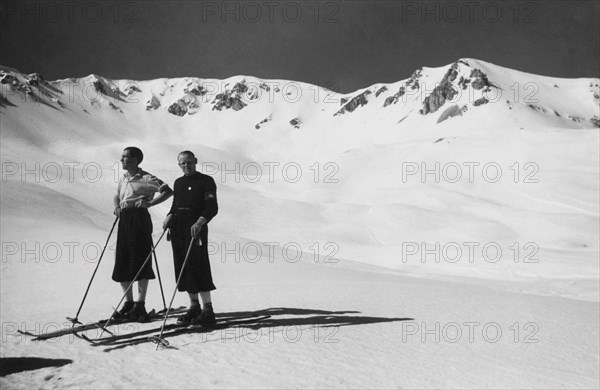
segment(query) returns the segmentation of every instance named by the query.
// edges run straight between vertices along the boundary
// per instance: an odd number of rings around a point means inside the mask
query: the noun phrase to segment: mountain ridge
[[[164,111],[177,117],[191,117],[203,111],[246,110],[265,111],[264,115],[255,117],[252,126],[258,130],[273,118],[273,112],[265,112],[274,104],[307,106],[333,117],[341,117],[362,112],[369,116],[382,109],[386,111],[396,110],[395,122],[399,123],[409,115],[436,116],[435,124],[459,116],[468,115],[468,112],[490,103],[509,111],[518,108],[540,116],[558,117],[557,127],[577,128],[600,127],[600,79],[587,78],[569,79],[541,76],[502,67],[476,59],[462,58],[444,67],[434,68],[420,67],[410,77],[393,83],[377,83],[347,94],[342,94],[322,87],[292,80],[262,79],[246,75],[238,75],[225,79],[206,79],[194,77],[164,78],[143,81],[129,80],[113,80],[94,74],[83,77],[47,81],[37,73],[26,75],[13,68],[0,66],[0,81],[2,85],[2,106],[12,106],[11,96],[19,93],[21,102],[28,97],[59,110],[78,102],[81,110],[106,106],[123,115],[124,106],[141,103],[147,111]],[[291,128],[299,129],[303,120],[299,115],[290,114],[286,121]],[[565,109],[563,100],[572,98],[572,94],[586,106],[579,109],[570,105]]]

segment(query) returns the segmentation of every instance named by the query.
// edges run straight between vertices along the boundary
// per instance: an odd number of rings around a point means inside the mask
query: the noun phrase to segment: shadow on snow
[[[331,311],[312,309],[288,308],[269,308],[256,311],[245,311],[222,313],[216,314],[217,324],[209,328],[195,327],[183,327],[172,324],[167,325],[162,336],[163,340],[184,334],[207,333],[230,328],[244,328],[253,330],[308,326],[317,327],[340,327],[406,321],[410,321],[414,318],[375,317],[358,315],[359,311]],[[149,336],[160,332],[160,327],[124,334],[98,341],[94,346],[106,346],[105,352],[152,341]]]
[[[0,376],[4,376],[25,371],[34,370],[49,367],[60,367],[72,363],[73,361],[69,359],[53,359],[34,357],[4,357],[0,359]]]

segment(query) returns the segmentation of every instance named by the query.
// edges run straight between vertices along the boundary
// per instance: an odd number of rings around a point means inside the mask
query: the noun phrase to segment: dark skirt
[[[152,250],[152,223],[150,215],[147,209],[143,208],[122,209],[119,220],[117,239],[115,263],[112,276],[112,279],[117,282],[131,282],[140,269]],[[155,275],[152,268],[152,259],[150,258],[140,274],[135,280],[150,279],[154,279]]]
[[[178,290],[194,294],[195,293],[215,290],[216,288],[213,283],[207,245],[208,228],[205,224],[201,230],[200,235],[203,245],[198,246],[198,238],[195,239],[181,279],[177,286]],[[191,226],[199,219],[199,214],[190,212],[185,212],[177,211],[177,214],[173,216],[173,220],[171,224],[171,240],[175,270],[175,276],[176,280],[180,273],[191,241]]]

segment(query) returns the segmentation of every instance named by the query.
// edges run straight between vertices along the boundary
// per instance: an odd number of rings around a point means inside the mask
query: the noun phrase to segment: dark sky
[[[197,0],[125,1],[107,0],[9,1],[1,0],[0,64],[16,68],[26,73],[39,72],[47,79],[79,77],[94,73],[107,77],[143,80],[164,77],[226,78],[238,74],[303,81],[328,87],[339,92],[349,92],[379,82],[392,82],[407,78],[416,68],[442,66],[464,57],[476,58],[503,66],[537,74],[561,77],[600,77],[600,2],[596,0],[584,1],[387,1],[371,0],[327,1],[201,1]]]

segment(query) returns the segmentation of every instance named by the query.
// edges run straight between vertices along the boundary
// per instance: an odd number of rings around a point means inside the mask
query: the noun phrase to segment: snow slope
[[[189,78],[143,81],[109,80],[97,75],[51,82],[2,67],[1,147],[2,323],[2,357],[70,359],[72,363],[45,362],[49,367],[15,373],[1,378],[2,387],[19,388],[229,388],[234,387],[585,388],[598,387],[599,171],[599,79],[560,79],[523,73],[473,59],[462,59],[443,68],[420,68],[407,79],[391,84],[379,84],[345,95],[303,83],[238,76],[225,80]],[[217,288],[213,298],[218,314],[258,311],[272,317],[247,327],[204,334],[184,334],[168,339],[175,348],[155,352],[152,344],[115,348],[90,346],[83,340],[65,336],[53,342],[34,342],[16,333],[16,328],[49,332],[75,313],[114,218],[111,213],[121,150],[130,144],[143,148],[146,157],[142,166],[171,184],[180,174],[174,158],[180,150],[191,149],[217,182],[220,212],[211,224],[210,249]],[[86,321],[108,316],[120,298],[119,289],[110,279],[114,240],[113,236],[80,318]],[[160,242],[157,252],[167,300],[175,287],[168,242]],[[157,241],[168,202],[151,209]],[[147,300],[151,307],[163,308],[157,282],[153,282]],[[158,326],[154,323],[121,328],[127,333]],[[186,305],[185,296],[177,294],[175,305]]]

